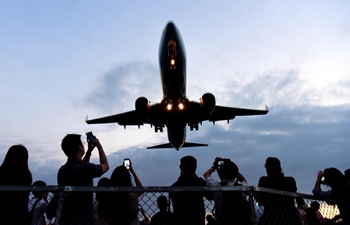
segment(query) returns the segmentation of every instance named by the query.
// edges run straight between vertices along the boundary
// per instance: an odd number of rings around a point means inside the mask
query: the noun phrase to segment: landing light
[[[168,109],[166,110],[171,110],[172,108],[172,104],[168,103],[166,107]]]
[[[183,110],[184,108],[184,104],[183,103],[179,103],[178,107],[179,107],[180,110]]]
[[[171,59],[170,63],[172,66],[175,65],[175,60],[173,59]]]

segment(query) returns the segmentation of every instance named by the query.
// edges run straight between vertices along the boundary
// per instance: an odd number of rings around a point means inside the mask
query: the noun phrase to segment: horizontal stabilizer
[[[148,147],[147,148],[147,149],[151,149],[164,148],[174,148],[169,144],[171,143],[166,143],[168,144],[164,144]]]
[[[199,147],[208,146],[208,144],[194,143],[189,142],[185,142],[183,146],[181,147]]]
[[[208,146],[208,144],[194,143],[189,142],[185,142],[182,147],[182,148],[189,147],[201,147]],[[173,148],[170,143],[166,143],[168,144],[164,144],[148,147],[147,148],[147,149],[151,149],[164,148]],[[176,150],[178,150],[177,148]]]

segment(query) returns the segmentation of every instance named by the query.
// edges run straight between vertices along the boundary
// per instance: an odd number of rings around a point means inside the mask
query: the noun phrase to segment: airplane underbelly
[[[169,142],[175,149],[180,149],[185,142],[186,136],[186,128],[185,126],[177,125],[167,125],[167,129]]]
[[[178,101],[182,99],[182,98],[186,96],[185,83],[185,78],[183,72],[183,70],[179,69],[180,70],[172,71],[167,71],[163,74],[164,88],[164,97],[165,97],[174,101]]]

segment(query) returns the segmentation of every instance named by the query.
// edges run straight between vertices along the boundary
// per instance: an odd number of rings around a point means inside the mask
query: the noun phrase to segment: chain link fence
[[[209,224],[226,225],[241,224],[253,225],[272,224],[293,224],[308,225],[319,224],[319,219],[324,224],[341,224],[341,218],[337,217],[339,211],[333,200],[329,199],[316,198],[312,195],[301,194],[251,186],[217,187],[86,187],[68,186],[64,187],[52,186],[26,186],[0,186],[0,191],[12,193],[25,191],[30,193],[28,207],[29,212],[35,201],[32,191],[42,191],[48,193],[47,198],[48,202],[53,201],[50,205],[55,205],[54,219],[49,219],[45,213],[46,224],[87,224],[91,225],[138,224],[150,224],[151,219],[158,224]],[[177,193],[185,203],[184,208],[174,212],[173,203],[169,197],[169,193]],[[203,195],[209,193],[213,195],[214,200],[208,200],[202,197],[204,204],[203,209],[194,204],[194,197]],[[166,197],[166,211],[158,214],[157,200],[161,195]],[[199,222],[194,222],[194,218],[199,216]],[[322,215],[323,219],[318,216]]]

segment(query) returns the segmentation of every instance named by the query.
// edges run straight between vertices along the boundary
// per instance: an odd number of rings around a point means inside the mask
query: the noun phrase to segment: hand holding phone
[[[128,171],[130,168],[131,163],[129,158],[125,158],[123,162],[124,168],[125,166]]]
[[[87,139],[88,142],[92,142],[94,140],[94,136],[92,132],[88,132],[86,133]]]

